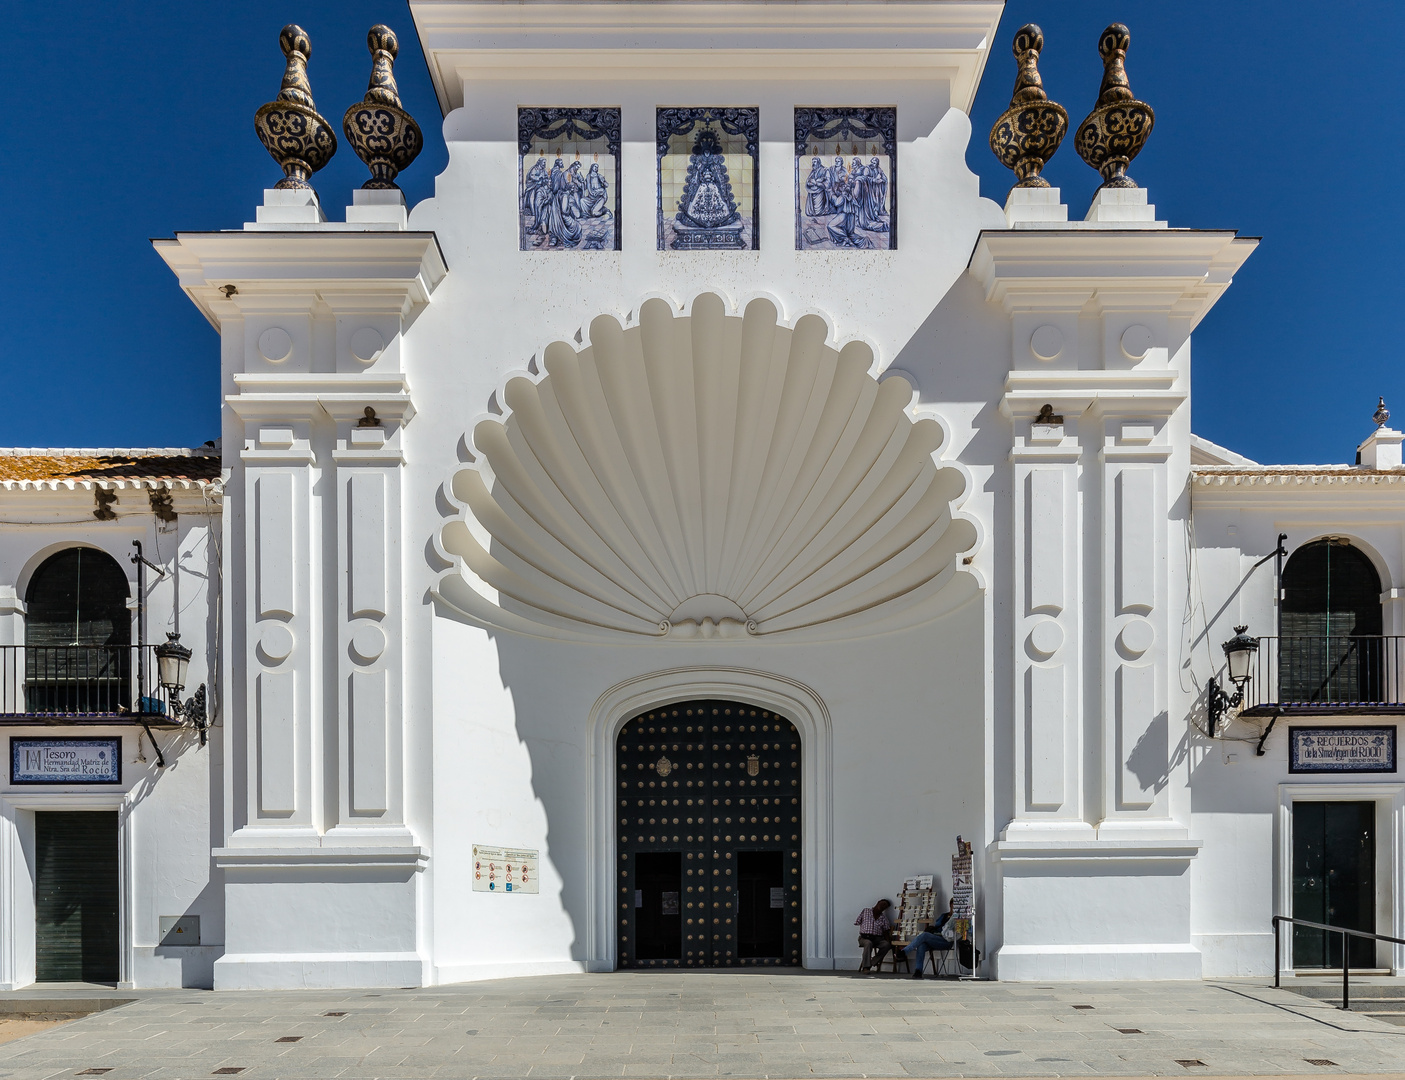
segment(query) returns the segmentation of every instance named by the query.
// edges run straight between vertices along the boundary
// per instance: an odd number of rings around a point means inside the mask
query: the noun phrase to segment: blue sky
[[[400,34],[399,82],[403,100],[427,132],[427,148],[400,181],[411,204],[429,195],[446,159],[436,104],[406,6],[401,0],[113,4],[79,0],[67,5],[16,5],[6,84],[24,105],[12,109],[1,186],[9,217],[1,267],[8,333],[0,349],[6,444],[24,446],[198,445],[218,432],[218,341],[147,242],[180,230],[238,228],[279,173],[252,133],[252,112],[276,93],[282,69],[277,33],[289,21],[301,23],[312,39],[311,81],[320,111],[335,122],[364,92],[369,66],[364,32],[384,20]],[[1001,201],[1012,180],[985,145],[991,123],[1007,104],[1015,70],[1009,41],[1022,22],[1037,21],[1047,37],[1041,65],[1047,90],[1077,124],[1095,102],[1101,71],[1096,40],[1108,21],[1124,21],[1133,33],[1128,65],[1132,89],[1157,110],[1156,130],[1131,171],[1172,226],[1237,229],[1265,240],[1194,338],[1194,426],[1198,433],[1262,461],[1349,462],[1381,394],[1405,424],[1405,351],[1397,331],[1405,309],[1399,253],[1405,240],[1404,145],[1392,117],[1400,95],[1398,44],[1405,36],[1405,5],[1395,0],[1174,0],[1011,0],[973,114],[973,141],[966,157],[987,196]],[[1097,182],[1068,142],[1045,170],[1076,218],[1083,216]],[[345,142],[314,183],[334,217],[367,174]]]

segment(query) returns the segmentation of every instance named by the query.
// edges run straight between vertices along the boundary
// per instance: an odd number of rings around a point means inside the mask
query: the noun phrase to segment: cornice
[[[1239,237],[1234,231],[1173,229],[1143,230],[985,230],[978,236],[967,270],[983,286],[987,301],[1000,303],[1005,311],[1080,312],[1085,308],[1158,311],[1189,318],[1194,326],[1214,304],[1259,242],[1254,238]]]
[[[521,81],[655,79],[667,81],[733,81],[739,79],[813,79],[816,69],[825,71],[825,79],[940,80],[950,83],[952,104],[969,112],[1004,5],[996,0],[806,0],[778,4],[764,0],[634,0],[630,3],[542,0],[411,0],[410,7],[443,113],[463,106],[465,80]]]
[[[278,373],[274,374],[236,374],[233,379],[240,393],[226,396],[226,403],[242,420],[301,419],[309,416],[311,410],[321,410],[334,420],[350,420],[360,417],[365,406],[372,406],[381,419],[407,422],[416,415],[408,384],[403,374],[377,376],[355,373]]]
[[[363,297],[362,304],[376,297],[399,297],[401,308],[421,308],[447,273],[447,266],[434,232],[292,232],[226,231],[180,233],[174,239],[152,240],[155,250],[178,277],[181,287],[218,331],[224,319],[243,315],[249,309],[270,305],[287,308],[290,293],[323,299],[335,308],[345,306],[339,298]]]

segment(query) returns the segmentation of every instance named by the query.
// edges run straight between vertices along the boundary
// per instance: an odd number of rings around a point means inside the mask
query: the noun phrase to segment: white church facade
[[[394,34],[372,30],[372,86],[340,130],[373,176],[336,221],[310,187],[338,135],[315,107],[301,30],[284,29],[288,74],[257,128],[285,175],[242,230],[178,233],[155,248],[221,338],[221,438],[202,451],[12,451],[0,460],[0,707],[10,757],[0,784],[0,988],[81,976],[140,986],[413,986],[553,972],[756,966],[858,967],[855,915],[914,875],[932,874],[944,909],[957,835],[973,844],[976,975],[1010,980],[1198,978],[1340,964],[1335,938],[1300,928],[1273,950],[1275,913],[1405,937],[1405,791],[1396,762],[1405,622],[1405,467],[1386,413],[1345,466],[1262,466],[1192,435],[1191,338],[1257,242],[1162,220],[1126,171],[1153,126],[1126,75],[1126,28],[1107,29],[1099,106],[1078,126],[1041,89],[1037,29],[1001,30],[999,0],[829,4],[410,0],[441,108],[449,160],[432,198],[408,208],[394,183],[424,139],[394,93]],[[965,165],[978,81],[1009,78],[1016,39],[1017,90],[990,143],[1018,181],[1001,208]],[[111,865],[85,895],[105,927],[90,948],[54,892],[97,853]],[[1059,192],[1038,176],[1063,136],[1091,164],[1086,192]],[[1397,972],[1405,950],[1365,941],[1352,964]],[[192,652],[180,680],[162,641],[170,631]],[[1227,664],[1237,626],[1255,641]],[[822,63],[840,37],[852,63]]]

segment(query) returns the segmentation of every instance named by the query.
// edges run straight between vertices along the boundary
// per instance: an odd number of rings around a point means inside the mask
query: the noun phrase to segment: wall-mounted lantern
[[[1244,698],[1244,688],[1251,677],[1251,667],[1259,646],[1258,638],[1247,635],[1247,625],[1235,626],[1236,636],[1221,645],[1226,655],[1228,677],[1236,688],[1233,696],[1226,694],[1216,678],[1211,676],[1207,684],[1208,735],[1214,738],[1220,721],[1228,711],[1239,706]]]
[[[182,703],[179,696],[185,686],[189,663],[192,651],[179,643],[179,633],[168,633],[166,642],[155,647],[154,651],[157,658],[159,683],[168,695],[172,712],[184,723],[193,724],[198,730],[201,746],[206,745],[206,688],[203,683],[191,697]]]

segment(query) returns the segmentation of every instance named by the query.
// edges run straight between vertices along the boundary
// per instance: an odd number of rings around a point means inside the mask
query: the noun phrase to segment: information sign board
[[[538,850],[484,846],[475,844],[473,848],[474,869],[473,892],[539,893],[538,869],[540,856]]]
[[[16,784],[121,784],[121,738],[38,738],[10,737],[10,783]]]
[[[1396,771],[1396,728],[1392,726],[1338,726],[1334,727],[1294,727],[1290,729],[1289,772],[1296,773],[1338,772],[1361,773],[1392,773]]]

